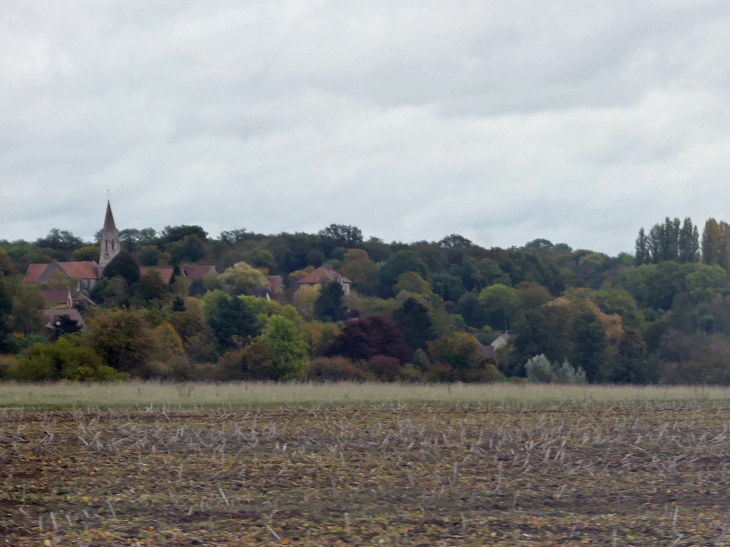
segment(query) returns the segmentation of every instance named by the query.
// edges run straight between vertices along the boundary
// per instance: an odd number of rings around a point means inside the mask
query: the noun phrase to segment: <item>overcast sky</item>
[[[312,1],[35,0],[5,2],[0,11],[0,239],[36,239],[57,226],[89,239],[102,225],[108,188],[119,229],[199,223],[212,235],[236,227],[258,232],[317,231],[331,223],[351,224],[386,240],[434,240],[457,232],[487,247],[519,245],[538,237],[613,254],[632,250],[637,231],[670,216],[690,216],[699,223],[712,216],[730,221],[730,3],[725,0],[601,1],[440,0]]]

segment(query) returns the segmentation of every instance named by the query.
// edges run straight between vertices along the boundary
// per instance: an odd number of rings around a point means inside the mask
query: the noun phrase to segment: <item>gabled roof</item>
[[[103,229],[104,232],[116,232],[117,230],[114,219],[110,204],[108,200]]]
[[[70,277],[81,279],[99,279],[98,265],[92,261],[84,261],[80,262],[57,262],[58,266]],[[42,277],[49,265],[50,264],[30,264],[25,277],[26,282],[31,283],[40,283]]]
[[[66,305],[70,299],[70,294],[68,290],[46,290],[40,292],[46,304],[61,304]]]
[[[185,266],[181,267],[184,276],[192,281],[193,280],[204,277],[208,275],[217,273],[216,267],[213,265],[198,265],[196,266]]]
[[[164,282],[168,284],[171,282],[172,277],[174,273],[174,267],[170,266],[141,266],[140,269],[140,275],[145,275],[148,271],[152,270],[156,271]]]
[[[54,319],[55,321],[62,316],[67,316],[78,323],[79,327],[85,328],[85,322],[78,310],[72,309],[49,309],[43,311],[44,320],[49,327],[53,328]]]
[[[38,283],[41,276],[45,271],[49,264],[30,264],[25,277],[25,281],[29,283]]]
[[[283,288],[283,276],[279,275],[268,275],[267,278],[269,285],[269,291],[273,294],[280,292]]]
[[[98,265],[92,261],[83,261],[81,262],[60,262],[59,264],[64,271],[71,277],[74,277],[80,279],[99,279]]]
[[[323,265],[297,281],[297,285],[307,284],[311,285],[318,284],[323,284],[334,281],[339,281],[343,283],[351,283],[350,280],[334,271],[330,265]]]

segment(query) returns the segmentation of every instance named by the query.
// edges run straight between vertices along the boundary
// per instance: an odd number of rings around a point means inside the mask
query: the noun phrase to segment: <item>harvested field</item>
[[[724,545],[730,539],[728,518],[730,445],[730,407],[727,403],[686,401],[607,404],[411,406],[402,405],[278,408],[128,409],[0,410],[0,544],[14,545],[236,545],[281,544],[314,545],[613,545],[656,546]]]

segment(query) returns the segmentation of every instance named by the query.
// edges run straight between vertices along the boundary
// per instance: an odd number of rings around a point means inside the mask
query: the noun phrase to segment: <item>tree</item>
[[[319,298],[321,291],[321,285],[303,285],[297,289],[293,296],[293,305],[305,318],[313,318],[315,311],[315,305]]]
[[[196,297],[201,297],[205,295],[208,290],[202,277],[194,279],[189,288],[189,295]]]
[[[240,298],[230,296],[219,290],[214,290],[204,296],[205,310],[205,318],[217,341],[219,348],[223,351],[247,344],[247,338],[256,336],[259,332],[259,324],[256,316],[245,302]]]
[[[517,317],[517,314],[521,307],[521,301],[515,289],[501,284],[496,284],[482,290],[479,296],[479,301],[484,308],[487,322],[492,328],[508,330]]]
[[[129,287],[140,280],[140,273],[139,266],[133,257],[126,251],[120,251],[104,269],[103,274],[104,278],[123,277]]]
[[[415,272],[424,279],[428,277],[428,269],[416,252],[403,250],[392,254],[380,270],[380,293],[382,298],[389,298],[394,296],[393,289],[399,278],[404,272]]]
[[[182,297],[178,296],[173,300],[171,308],[172,313],[173,312],[183,312],[187,311],[187,310],[184,299]]]
[[[679,236],[679,256],[680,262],[697,262],[699,255],[699,235],[698,228],[692,222],[691,218],[685,217]]]
[[[15,269],[9,256],[5,253],[0,250],[0,278],[8,277],[15,274]]]
[[[71,257],[70,256],[71,261],[93,261],[98,262],[100,255],[100,247],[97,245],[86,245],[72,252]]]
[[[109,366],[119,371],[128,372],[132,374],[144,374],[146,364],[154,349],[154,344],[147,324],[139,313],[121,310],[98,313],[89,319],[88,325],[90,346],[102,359]]]
[[[645,384],[652,380],[647,360],[647,348],[645,343],[637,331],[629,328],[625,329],[618,346],[618,353],[614,362],[605,376],[608,381],[616,383]]]
[[[359,293],[373,296],[377,294],[379,282],[379,269],[375,262],[372,261],[366,251],[362,249],[351,249],[345,252],[341,273],[353,282],[353,286]]]
[[[263,288],[268,286],[268,281],[265,275],[259,270],[251,266],[245,262],[239,262],[227,269],[219,276],[219,280],[223,283],[223,285],[231,294],[236,295],[247,294],[248,290],[254,288]]]
[[[45,303],[37,285],[30,284],[23,281],[17,284],[12,300],[12,308],[8,323],[12,331],[27,335],[37,333],[44,333],[46,329],[43,314]]]
[[[79,325],[77,320],[72,319],[67,315],[61,315],[58,322],[53,325],[54,336],[55,340],[64,335],[68,334],[72,334],[80,331],[81,327]]]
[[[460,235],[456,234],[452,234],[441,239],[437,244],[439,247],[449,249],[464,249],[472,246],[472,241]]]
[[[207,232],[199,226],[193,225],[183,225],[179,226],[166,226],[160,234],[159,239],[159,243],[164,246],[184,239],[189,236],[197,237],[200,240],[207,241]]]
[[[426,376],[433,381],[460,381],[473,382],[477,381],[490,382],[496,381],[498,376],[496,368],[480,355],[478,341],[471,335],[463,333],[455,333],[442,336],[435,340],[427,343],[432,365]]]
[[[714,299],[721,297],[723,293],[728,291],[728,286],[727,273],[722,267],[718,266],[699,265],[698,269],[692,273],[686,275],[685,282],[688,294],[695,303],[702,302],[708,302]]]
[[[433,276],[431,285],[433,292],[439,295],[443,300],[448,301],[456,302],[465,294],[466,290],[461,279],[449,274],[437,274]]]
[[[135,300],[145,306],[158,305],[168,300],[170,296],[170,288],[162,279],[157,271],[153,270],[148,270],[145,274],[141,276],[138,282],[132,286],[132,290]]]
[[[351,248],[363,242],[363,238],[362,233],[360,229],[354,226],[334,224],[332,224],[319,232],[318,235],[323,238],[332,240],[335,245],[336,246]]]
[[[464,320],[467,325],[476,329],[480,329],[486,325],[487,321],[486,312],[484,307],[477,295],[472,292],[468,292],[459,298],[455,310]]]
[[[639,232],[635,247],[636,250],[635,255],[635,264],[638,266],[645,264],[651,263],[652,259],[651,257],[649,240],[645,234],[643,226]]]
[[[720,255],[720,248],[723,238],[721,232],[720,226],[714,218],[711,218],[706,221],[702,236],[702,258],[704,263],[710,265],[714,265],[719,263]]]
[[[279,374],[279,378],[284,380],[305,378],[308,362],[307,346],[302,332],[293,321],[280,315],[274,315],[269,318],[260,338],[269,351]]]
[[[404,363],[408,357],[408,348],[405,344],[400,328],[397,323],[380,315],[371,315],[366,317],[347,321],[342,328],[340,332],[330,343],[323,353],[327,356],[341,356],[354,360],[368,360],[378,355],[383,355],[393,357]]]
[[[599,380],[607,358],[608,341],[605,330],[595,314],[588,310],[582,312],[574,319],[573,328],[573,352],[571,362],[583,369],[589,382],[595,382]]]
[[[345,310],[343,303],[344,292],[341,284],[336,281],[325,284],[322,288],[320,294],[314,304],[314,314],[317,319],[321,321],[327,321],[334,322],[338,321],[343,314]]]
[[[432,292],[430,284],[426,281],[418,274],[409,270],[400,275],[395,286],[395,292],[396,294],[404,291],[424,296],[430,296]]]
[[[433,324],[429,315],[428,308],[420,303],[413,297],[409,297],[404,302],[401,307],[395,310],[393,314],[393,319],[398,323],[403,334],[404,341],[411,351],[418,349],[426,349],[426,342],[432,340],[436,337],[434,331]]]

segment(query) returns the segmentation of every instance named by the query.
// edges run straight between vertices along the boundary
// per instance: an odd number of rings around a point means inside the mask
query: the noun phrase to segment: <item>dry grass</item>
[[[279,383],[249,382],[218,384],[204,383],[185,383],[133,382],[96,384],[62,383],[27,384],[0,381],[0,407],[94,406],[101,407],[165,406],[169,407],[224,406],[247,407],[290,405],[369,405],[385,403],[450,405],[457,404],[485,404],[602,403],[684,401],[717,401],[730,400],[730,388],[699,386],[585,386],[518,384],[395,384],[373,383]]]

